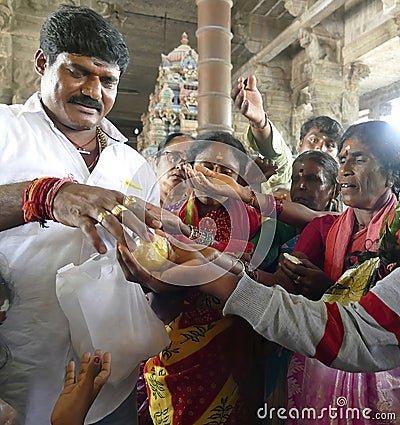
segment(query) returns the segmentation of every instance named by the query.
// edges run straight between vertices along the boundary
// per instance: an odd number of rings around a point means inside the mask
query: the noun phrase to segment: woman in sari
[[[251,382],[254,332],[242,319],[223,317],[218,299],[194,289],[188,289],[182,293],[182,303],[176,317],[166,326],[172,343],[159,354],[147,361],[144,370],[148,390],[150,415],[154,423],[169,423],[174,425],[207,424],[223,423],[228,424],[252,424],[256,417],[256,395],[261,393],[257,390],[255,382]],[[260,227],[260,214],[256,209],[237,200],[224,197],[212,196],[195,189],[178,207],[178,215],[191,229],[190,239],[195,242],[213,246],[219,250],[231,253],[238,252],[250,252],[254,246],[248,242]],[[191,162],[230,176],[234,179],[244,175],[247,164],[247,158],[243,145],[229,133],[212,132],[195,141],[189,150],[188,157]],[[169,303],[168,296],[163,299],[164,304]]]
[[[344,134],[340,144],[340,164],[339,183],[341,187],[343,201],[348,207],[329,229],[326,238],[320,236],[324,221],[323,217],[316,219],[305,228],[294,250],[305,253],[312,262],[303,259],[303,265],[295,265],[286,260],[282,261],[282,269],[298,288],[299,292],[312,299],[318,299],[353,263],[357,264],[360,252],[376,252],[382,226],[385,218],[395,207],[400,186],[400,137],[397,131],[387,123],[379,121],[371,121],[351,126]],[[375,412],[394,411],[394,407],[400,405],[400,369],[370,374],[341,372],[328,368],[315,359],[308,359],[297,353],[292,359],[287,378],[288,392],[287,407],[301,410],[306,407],[314,407],[317,411],[323,408],[338,407],[344,400],[348,408],[362,409],[369,408]],[[352,288],[345,297],[338,297],[335,291],[325,297],[327,301],[347,303],[356,301],[370,289],[371,280],[365,277],[374,274],[375,262],[370,262],[361,266],[356,280],[352,277],[344,282]],[[320,423],[337,425],[346,424],[360,425],[373,423],[361,417],[345,418],[336,417]],[[302,422],[288,420],[288,424],[310,424],[316,421],[303,419]],[[315,266],[324,263],[324,273]],[[322,352],[320,359],[328,364],[330,359],[324,359]]]

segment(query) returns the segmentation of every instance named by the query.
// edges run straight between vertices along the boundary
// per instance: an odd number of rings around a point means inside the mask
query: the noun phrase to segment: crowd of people
[[[397,203],[400,189],[400,133],[384,121],[371,121],[355,124],[344,130],[339,122],[327,116],[312,117],[302,125],[294,161],[290,148],[266,114],[255,76],[239,79],[231,92],[233,103],[249,121],[248,144],[262,155],[251,161],[245,144],[228,132],[213,131],[195,136],[173,132],[159,145],[153,169],[139,153],[125,144],[125,138],[106,117],[114,105],[119,80],[128,65],[129,53],[121,34],[97,13],[83,6],[62,6],[46,18],[41,30],[39,48],[35,54],[35,69],[41,80],[40,89],[22,105],[0,105],[1,145],[0,216],[0,318],[1,322],[0,423],[27,424],[82,425],[95,399],[118,364],[111,364],[111,353],[98,349],[77,359],[72,346],[68,321],[57,299],[56,272],[69,264],[82,264],[93,256],[115,250],[115,264],[122,268],[127,284],[141,285],[154,312],[164,324],[170,343],[159,353],[134,366],[140,378],[131,381],[127,393],[118,391],[118,381],[101,418],[89,421],[100,425],[201,424],[280,424],[276,416],[258,414],[264,405],[300,412],[312,406],[320,414],[342,397],[351,409],[369,410],[370,416],[353,418],[286,418],[286,424],[370,424],[376,414],[391,412],[390,424],[400,417],[400,318],[400,270],[400,209]],[[137,236],[155,247],[155,233],[165,241],[168,255],[160,269],[147,269],[132,254]],[[124,323],[117,331],[123,344]]]

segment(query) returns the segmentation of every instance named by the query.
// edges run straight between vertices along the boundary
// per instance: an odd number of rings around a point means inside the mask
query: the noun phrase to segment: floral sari
[[[259,338],[247,323],[238,317],[223,317],[220,301],[197,290],[191,288],[185,298],[181,314],[166,326],[171,342],[159,355],[148,360],[145,366],[144,371],[149,397],[149,409],[154,424],[184,425],[249,424],[256,423],[256,411],[261,402],[256,399],[262,396],[262,381],[254,378],[260,372],[256,366]],[[239,201],[230,200],[226,207],[211,212],[201,219],[198,218],[196,199],[191,197],[180,209],[179,214],[186,223],[191,224],[208,231],[215,230],[213,247],[231,252],[241,249],[248,251],[253,247],[246,241],[255,234],[260,225],[259,216],[254,209],[235,204]]]

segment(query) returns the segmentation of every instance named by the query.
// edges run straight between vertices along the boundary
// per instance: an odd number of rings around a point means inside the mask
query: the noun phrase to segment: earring
[[[338,183],[336,182],[333,190],[332,197],[329,203],[328,211],[335,212],[339,212],[339,200],[337,199],[338,197]]]

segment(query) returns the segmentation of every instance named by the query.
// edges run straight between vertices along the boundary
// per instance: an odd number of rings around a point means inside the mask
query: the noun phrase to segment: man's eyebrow
[[[86,75],[92,74],[91,73],[91,71],[87,68],[86,67],[76,63],[72,62],[71,61],[70,66],[80,71]],[[119,78],[118,78],[113,75],[107,75],[100,78],[103,80],[107,80],[114,83],[119,82]]]
[[[119,82],[119,78],[116,77],[112,75],[109,75],[101,77],[101,80],[105,80],[109,81],[113,83],[117,83]]]
[[[369,156],[366,152],[362,151],[357,151],[353,152],[349,152],[348,156],[349,155],[353,157],[362,156]],[[347,153],[341,153],[340,155],[339,153],[339,158],[341,158],[347,155],[345,154]]]
[[[77,69],[86,74],[90,74],[90,73],[89,69],[79,64],[71,62],[69,65],[72,67]]]

